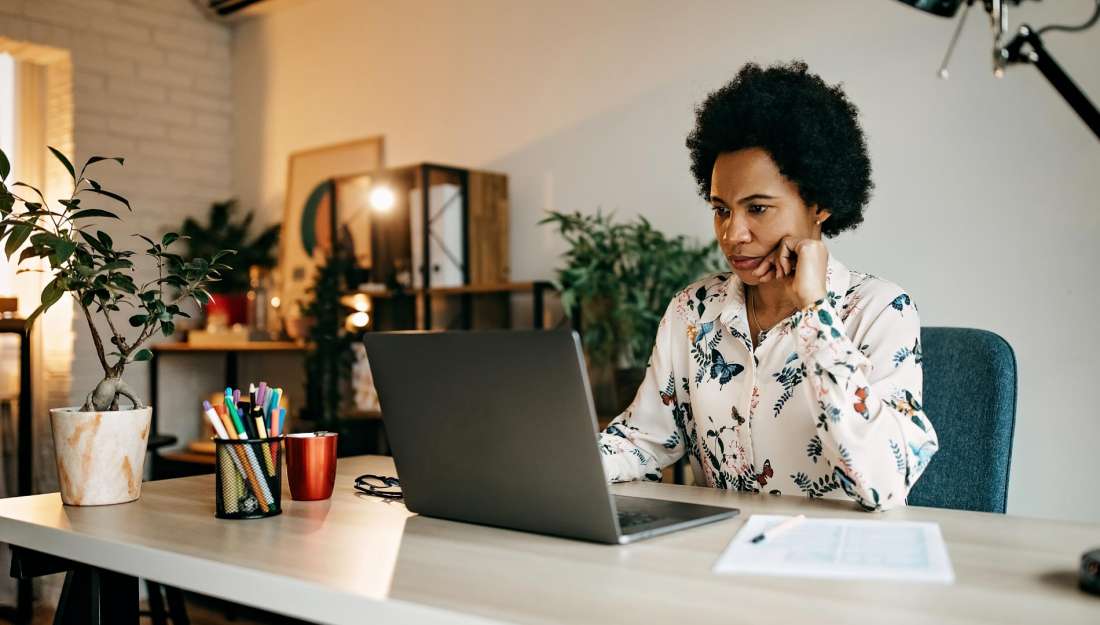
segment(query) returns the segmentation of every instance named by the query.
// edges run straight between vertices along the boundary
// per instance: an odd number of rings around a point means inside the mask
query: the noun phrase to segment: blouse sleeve
[[[938,448],[937,436],[922,409],[922,377],[919,318],[908,294],[901,293],[874,317],[857,348],[847,334],[841,318],[827,297],[798,312],[791,320],[797,350],[806,368],[806,378],[817,399],[820,412],[816,419],[825,459],[843,490],[867,510],[884,509],[904,504],[906,496]]]
[[[686,403],[679,402],[672,365],[672,318],[675,314],[673,301],[659,323],[657,336],[644,379],[629,407],[614,419],[599,436],[599,447],[607,480],[613,482],[622,482],[640,479],[660,481],[661,469],[674,463],[683,455],[685,449],[681,421],[676,418],[677,411],[686,410]]]

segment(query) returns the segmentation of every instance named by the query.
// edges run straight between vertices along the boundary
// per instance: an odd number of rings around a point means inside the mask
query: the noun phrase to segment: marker
[[[805,515],[800,514],[784,521],[760,533],[751,539],[751,543],[756,544],[768,540],[772,540],[778,536],[792,529],[802,523],[805,519]]]
[[[236,403],[233,399],[234,393],[228,386],[225,392],[225,405],[234,425],[234,430],[238,433],[244,433],[245,430],[236,409]]]
[[[269,393],[269,399],[267,407],[267,415],[271,436],[278,436],[278,421],[279,405],[281,397],[281,389],[272,389]]]
[[[227,402],[227,409],[234,422],[235,427],[238,433],[238,438],[243,439],[249,438],[249,434],[243,425],[247,422],[247,417],[242,418],[238,413],[235,402]],[[262,476],[263,472],[253,450],[250,446],[245,445],[245,452],[251,468],[257,475]],[[268,503],[273,503],[273,498],[267,485],[265,480],[260,479],[259,483],[263,490],[264,495]],[[226,390],[227,399],[233,399],[228,387]],[[232,392],[239,397],[239,391]]]
[[[266,484],[262,484],[256,476],[250,469],[246,469],[249,460],[241,455],[241,450],[235,446],[231,446],[231,451],[229,455],[239,474],[250,484],[260,506],[266,512],[268,502],[273,504],[270,494],[269,489],[265,488]],[[226,428],[221,416],[208,401],[203,401],[204,412],[220,438],[225,439],[232,439]]]
[[[220,418],[209,401],[204,400],[203,405],[204,413],[212,425],[217,436],[222,439],[228,439],[229,437],[227,432]]]

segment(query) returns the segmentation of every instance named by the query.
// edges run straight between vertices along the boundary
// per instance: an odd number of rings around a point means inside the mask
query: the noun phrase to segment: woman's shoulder
[[[714,312],[721,308],[726,299],[729,288],[733,281],[731,272],[720,272],[705,276],[685,287],[676,293],[670,301],[666,314],[674,314],[680,319],[689,323],[693,323],[703,317],[709,309]]]
[[[868,314],[875,316],[890,308],[903,315],[911,310],[914,315],[918,313],[914,300],[908,291],[896,283],[872,274],[851,270],[849,286],[843,298],[841,313],[845,318],[853,314]]]

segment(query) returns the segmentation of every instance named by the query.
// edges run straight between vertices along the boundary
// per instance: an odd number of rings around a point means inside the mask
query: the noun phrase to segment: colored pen
[[[270,432],[272,436],[278,436],[278,414],[281,389],[274,389],[269,391],[269,399],[267,407],[267,412]]]
[[[236,436],[231,437],[226,429],[221,417],[208,400],[203,402],[204,412],[214,429],[217,436],[224,440],[228,440]],[[239,472],[243,475],[244,471],[236,454],[232,454],[231,456]]]
[[[249,460],[242,454],[242,450],[237,446],[231,445],[232,452],[230,456],[237,470],[250,485],[262,510],[267,511],[267,503],[273,503],[273,498],[265,483],[258,479],[249,464]],[[232,438],[224,427],[228,419],[223,420],[223,416],[212,407],[208,401],[204,401],[203,405],[205,414],[211,422],[219,436],[224,439]]]
[[[238,414],[237,407],[234,403],[229,403],[227,406],[229,413],[232,417],[237,430],[239,438],[244,439],[249,438],[249,434],[244,425],[247,421],[247,417]],[[245,445],[245,451],[252,469],[257,475],[262,476],[263,472],[253,450],[250,446]],[[265,497],[270,504],[274,501],[267,486],[266,480],[259,480]],[[239,395],[239,391],[235,391],[233,394]],[[227,395],[230,395],[228,388]]]
[[[773,539],[782,534],[787,532],[802,523],[805,519],[805,515],[799,514],[763,531],[751,539],[751,543],[756,544],[764,541]]]
[[[242,424],[236,411],[235,403],[233,400],[233,391],[227,386],[225,393],[225,406],[234,425],[234,430],[239,433],[244,432]]]

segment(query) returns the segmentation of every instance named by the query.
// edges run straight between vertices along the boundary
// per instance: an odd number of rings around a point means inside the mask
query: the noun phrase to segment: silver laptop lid
[[[369,332],[364,340],[407,508],[425,515],[602,542],[617,542],[617,521],[598,452],[595,415],[578,335],[567,331]]]

